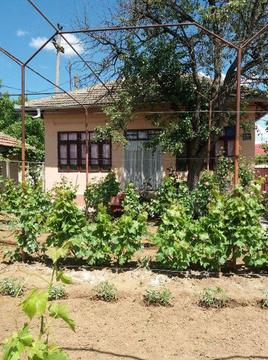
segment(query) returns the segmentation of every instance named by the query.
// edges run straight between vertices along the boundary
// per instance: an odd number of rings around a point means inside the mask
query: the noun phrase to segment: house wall
[[[85,172],[58,172],[58,132],[71,131],[85,131],[85,119],[84,112],[80,110],[70,110],[66,111],[44,112],[45,134],[45,186],[47,190],[51,189],[55,183],[59,181],[64,177],[78,187],[78,194],[82,195],[84,193],[86,180],[86,176]],[[112,143],[112,170],[114,170],[120,181],[123,181],[124,163],[124,149],[123,145]],[[88,116],[88,131],[94,131],[97,125],[98,126],[104,125],[107,120],[104,113],[90,113]],[[128,129],[152,129],[152,124],[146,120],[143,115],[138,115],[134,122],[130,123]],[[175,158],[167,154],[163,154],[163,176],[167,172],[170,167],[175,167]],[[93,172],[89,174],[89,182],[93,181],[97,181],[106,176],[106,172]]]
[[[44,111],[45,135],[45,186],[47,190],[51,189],[55,183],[59,181],[64,177],[78,187],[78,196],[84,193],[86,181],[86,176],[85,172],[58,172],[58,132],[71,131],[85,131],[85,120],[84,111],[77,109],[70,110]],[[255,115],[251,114],[245,117],[253,119],[250,130],[251,136],[251,140],[243,140],[243,131],[241,131],[240,151],[241,155],[250,158],[254,158],[255,152]],[[112,143],[112,167],[121,182],[123,181],[124,165],[124,146]],[[104,125],[107,120],[104,113],[99,112],[88,114],[89,131],[93,131],[98,126]],[[135,120],[129,123],[128,129],[148,129],[153,128],[152,124],[141,114],[137,114]],[[175,157],[168,154],[164,154],[162,159],[163,171],[163,176],[167,173],[169,168],[175,168],[176,164]],[[97,181],[106,176],[107,172],[93,172],[89,174],[89,182]],[[249,108],[252,111],[256,110],[254,105]]]

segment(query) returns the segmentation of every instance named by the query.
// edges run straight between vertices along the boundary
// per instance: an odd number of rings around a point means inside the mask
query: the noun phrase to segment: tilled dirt
[[[160,274],[155,274],[148,270],[142,269],[117,273],[105,269],[100,271],[70,270],[66,272],[73,277],[74,283],[66,287],[68,295],[62,302],[68,306],[77,327],[76,333],[72,333],[66,325],[60,321],[55,321],[51,339],[55,339],[69,354],[71,359],[96,360],[134,359],[145,360],[180,359],[184,360],[207,359],[268,359],[268,310],[263,309],[257,304],[263,296],[262,291],[268,287],[268,278],[264,276],[246,277],[236,275],[228,277],[223,276],[197,279],[189,278],[170,277]],[[7,277],[20,277],[25,283],[26,291],[32,287],[45,287],[44,279],[48,279],[52,269],[41,265],[28,265],[20,264],[8,265],[0,264],[0,279]],[[18,306],[21,300],[0,295],[0,338],[1,344],[10,333],[23,324],[26,319]],[[231,299],[230,305],[220,309],[205,309],[197,305],[202,288],[219,286],[225,290]],[[172,306],[166,308],[147,306],[143,303],[143,294],[148,287],[156,287],[166,286],[172,293]],[[112,303],[92,300],[92,288],[102,280],[108,280],[115,284],[119,292],[119,301]]]

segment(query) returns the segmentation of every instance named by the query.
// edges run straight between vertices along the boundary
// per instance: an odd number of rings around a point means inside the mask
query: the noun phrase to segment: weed
[[[118,298],[118,292],[115,286],[111,283],[107,281],[102,281],[104,282],[100,282],[97,286],[94,287],[93,291],[95,294],[95,296],[94,296],[96,299],[108,302],[116,301]]]
[[[202,293],[200,299],[199,304],[204,307],[207,308],[213,307],[216,308],[227,306],[226,305],[229,300],[229,298],[224,289],[217,287],[214,288],[212,287],[208,288],[205,288]]]
[[[23,286],[19,280],[18,279],[8,278],[4,278],[0,283],[0,293],[1,295],[5,295],[13,297],[20,296],[23,292]]]
[[[146,305],[165,306],[170,306],[171,294],[170,290],[164,287],[165,288],[157,289],[147,289],[144,295],[144,301]]]
[[[49,291],[49,295],[48,300],[58,300],[66,297],[66,291],[64,286],[59,284],[59,285],[56,284],[51,287]]]

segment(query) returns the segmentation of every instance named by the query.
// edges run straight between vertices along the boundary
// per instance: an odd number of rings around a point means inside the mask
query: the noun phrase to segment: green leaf
[[[59,281],[60,281],[65,284],[72,284],[73,280],[72,282],[72,278],[64,274],[63,270],[60,270],[57,274],[56,278],[58,282]]]
[[[69,318],[69,316],[68,309],[63,305],[58,303],[54,303],[50,305],[48,311],[49,309],[49,315],[54,318],[57,319],[61,319],[67,323],[71,329],[71,330],[75,331],[75,324],[73,320]]]
[[[43,315],[45,312],[48,300],[48,292],[45,290],[37,289],[33,289],[27,297],[22,303],[22,308],[25,314],[31,319],[37,314],[38,315]]]
[[[53,261],[53,264],[57,263],[57,261],[61,258],[63,258],[67,256],[69,250],[66,248],[60,247],[62,248],[50,247],[49,247],[47,251],[47,254],[49,258]]]

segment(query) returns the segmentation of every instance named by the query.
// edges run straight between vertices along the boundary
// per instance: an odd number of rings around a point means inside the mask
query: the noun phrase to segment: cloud
[[[18,37],[23,37],[29,34],[28,31],[23,31],[25,30],[18,29],[16,33]]]
[[[267,143],[268,141],[268,133],[264,127],[258,124],[256,126],[256,137],[255,142],[256,144],[260,144]]]
[[[67,34],[63,36],[67,37],[66,38],[76,50],[80,55],[84,52],[84,48],[83,44],[75,35],[71,34]],[[48,39],[45,37],[35,37],[37,38],[32,38],[30,44],[29,42],[30,47],[37,49],[39,49]],[[61,46],[63,46],[64,50],[65,50],[64,55],[70,57],[76,55],[72,48],[70,47],[64,39],[61,39]],[[45,50],[50,51],[55,51],[55,48],[51,41],[46,45]]]

